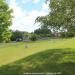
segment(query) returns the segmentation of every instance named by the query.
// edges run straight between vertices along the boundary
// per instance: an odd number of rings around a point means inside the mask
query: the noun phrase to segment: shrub
[[[37,35],[36,34],[32,34],[30,38],[31,41],[36,41],[37,39]]]

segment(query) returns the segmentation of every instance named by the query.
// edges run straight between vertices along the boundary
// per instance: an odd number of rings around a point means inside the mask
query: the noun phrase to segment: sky
[[[34,30],[39,28],[40,27],[38,23],[35,24],[35,19],[39,16],[44,16],[48,14],[48,3],[45,3],[45,0],[7,0],[7,1],[9,5],[10,9],[13,9],[13,13],[12,14],[14,17],[12,21],[12,27],[11,25],[10,29],[15,30],[25,31],[29,32],[33,32]]]

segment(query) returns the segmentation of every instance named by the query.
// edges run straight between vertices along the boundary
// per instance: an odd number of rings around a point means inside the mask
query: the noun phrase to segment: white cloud
[[[37,3],[41,0],[31,0],[35,3]]]
[[[22,3],[25,4],[29,2],[38,3],[41,1],[39,0],[22,0]]]
[[[30,11],[32,12],[23,11],[20,6],[18,6],[15,0],[10,0],[10,7],[12,8],[14,12],[13,13],[14,17],[13,20],[13,24],[10,28],[13,30],[18,30],[31,32],[38,28],[39,27],[38,24],[35,24],[34,26],[35,20],[38,16],[44,16],[48,13],[42,10],[41,11],[35,10]]]
[[[43,3],[42,8],[43,10],[47,10],[48,9],[48,5],[45,3]]]

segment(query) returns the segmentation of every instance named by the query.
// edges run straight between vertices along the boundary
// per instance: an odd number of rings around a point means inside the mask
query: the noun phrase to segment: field
[[[0,44],[0,75],[28,75],[27,73],[40,73],[40,74],[41,75],[43,74],[44,75],[50,75],[48,74],[53,75],[75,75],[75,38],[70,38],[72,39],[61,39],[47,40],[41,41],[31,42],[23,43],[25,42],[13,43]],[[28,48],[24,47],[27,45],[28,45]],[[34,74],[29,74],[32,75]],[[39,74],[37,74],[38,75],[39,75]]]

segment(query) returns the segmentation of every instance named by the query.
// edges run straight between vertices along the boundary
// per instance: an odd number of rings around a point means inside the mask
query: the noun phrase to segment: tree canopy
[[[12,14],[11,16],[12,11],[13,10],[9,9],[9,7],[5,0],[0,0],[0,42],[4,42],[8,41],[11,35],[11,33],[9,29],[9,25],[10,27],[12,23]]]
[[[43,25],[50,27],[53,31],[65,31],[66,33],[66,31],[70,32],[74,32],[75,34],[75,0],[48,0],[49,2],[49,9],[50,11],[48,15],[39,17],[36,18],[36,22],[40,22],[42,26]]]

